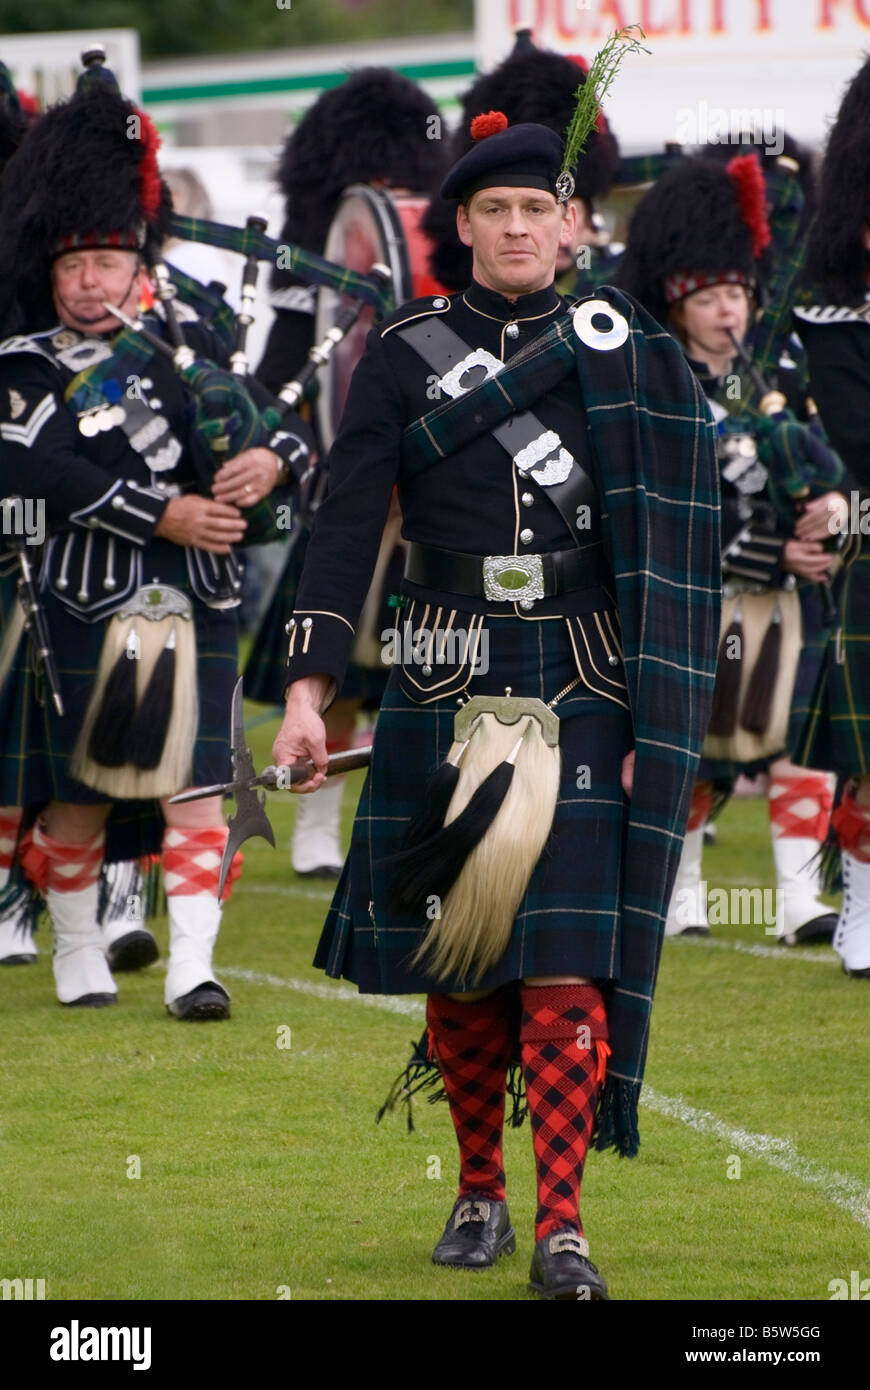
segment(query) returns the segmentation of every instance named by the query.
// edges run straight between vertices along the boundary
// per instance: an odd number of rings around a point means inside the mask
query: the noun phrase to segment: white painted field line
[[[823,955],[792,948],[771,946],[697,936],[666,937],[667,942],[710,949],[731,950],[761,958],[794,961],[807,964],[839,965],[839,957],[832,951]],[[237,892],[300,898],[308,900],[331,902],[334,895],[332,891],[303,889],[292,885],[250,883]],[[749,881],[739,880],[744,886]]]
[[[723,1141],[734,1149],[756,1157],[803,1183],[817,1187],[825,1199],[841,1208],[860,1224],[870,1229],[870,1189],[863,1188],[859,1180],[825,1168],[814,1161],[802,1157],[791,1140],[752,1132],[729,1125],[708,1112],[692,1107],[680,1097],[667,1097],[644,1083],[641,1096],[641,1105],[668,1118],[674,1119],[701,1133]],[[322,999],[353,1003],[421,1020],[425,1017],[425,1005],[396,996],[365,995],[345,986],[334,987],[311,981],[283,977],[236,967],[221,966],[218,971],[227,977],[258,985],[265,985],[301,993]]]
[[[641,1105],[669,1118],[675,1119],[702,1134],[710,1135],[723,1141],[734,1149],[754,1156],[806,1184],[818,1187],[825,1198],[843,1209],[858,1223],[870,1229],[870,1189],[863,1188],[859,1180],[828,1169],[810,1159],[802,1157],[791,1140],[752,1132],[727,1124],[710,1113],[687,1104],[681,1097],[670,1098],[643,1084]]]
[[[813,953],[797,948],[766,946],[739,941],[689,935],[666,938],[666,944],[677,943],[681,946],[694,946],[706,949],[730,950],[762,958],[771,958],[783,961],[790,961],[808,964],[840,965],[840,957],[832,950],[824,955]]]
[[[235,967],[218,965],[219,974],[248,983],[285,989],[323,999],[354,1003],[388,1012],[421,1019],[425,1018],[425,1006],[415,1001],[398,996],[384,996],[360,994],[355,987],[325,985],[317,982],[291,978],[285,978],[262,972]]]
[[[276,885],[257,883],[250,883],[237,890],[239,898],[249,893],[280,896],[300,897],[305,899],[331,902],[334,895],[333,891],[327,890],[316,890],[299,888],[294,885]]]

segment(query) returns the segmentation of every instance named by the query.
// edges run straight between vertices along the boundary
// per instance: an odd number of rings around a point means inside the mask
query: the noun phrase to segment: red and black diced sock
[[[513,1012],[507,991],[502,990],[473,1003],[454,1000],[446,995],[428,995],[427,1012],[431,1054],[437,1062],[444,1082],[460,1152],[459,1197],[476,1191],[497,1202],[506,1199],[502,1148],[507,1074],[513,1051]]]
[[[522,1018],[520,1028],[521,1059],[532,1128],[537,1175],[538,1205],[535,1227],[536,1242],[561,1227],[572,1227],[583,1235],[578,1205],[583,1166],[591,1136],[599,1088],[608,1050],[605,1040],[608,1033],[604,1000],[597,986],[573,984],[521,987]]]

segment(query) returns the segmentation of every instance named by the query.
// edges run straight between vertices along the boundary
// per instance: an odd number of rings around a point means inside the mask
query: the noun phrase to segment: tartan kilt
[[[837,626],[829,630],[821,665],[794,760],[802,765],[836,772],[843,776],[870,775],[870,644],[870,538],[864,536],[857,556],[845,570],[839,597]]]
[[[622,759],[634,744],[621,657],[613,668],[595,641],[596,624],[588,617],[534,620],[487,618],[488,671],[473,675],[465,694],[502,694],[509,685],[514,695],[550,701],[578,675],[578,661],[584,661],[584,678],[555,708],[560,718],[561,782],[552,830],[519,908],[507,950],[475,988],[493,988],[529,975],[579,974],[605,981],[620,976],[620,934],[623,845],[629,807],[620,782]],[[388,877],[381,861],[399,847],[407,823],[420,809],[422,788],[449,752],[462,676],[429,704],[409,697],[408,667],[396,664],[390,674],[376,730],[371,764],[358,806],[349,852],[313,963],[333,977],[351,980],[367,993],[450,992],[468,988],[460,978],[432,982],[423,964],[411,966],[409,959],[431,924],[426,918],[387,912]],[[579,622],[588,636],[592,667],[572,647],[568,627]],[[457,627],[471,619],[457,615]],[[411,673],[420,682],[420,666]],[[577,777],[585,766],[589,777]]]
[[[26,636],[20,641],[13,666],[0,694],[0,726],[5,730],[0,757],[0,804],[39,807],[54,799],[74,803],[104,803],[108,796],[85,786],[68,775],[68,766],[93,686],[105,633],[111,618],[88,624],[68,612],[49,591],[42,598],[56,660],[65,712],[60,718],[44,692],[42,678],[34,676],[30,643]],[[237,616],[235,610],[211,610],[191,594],[189,583],[179,566],[147,568],[149,557],[144,572],[182,590],[192,598],[197,642],[197,674],[200,714],[193,759],[192,786],[231,780],[230,713],[232,693],[237,675]],[[121,820],[133,824],[142,816],[155,817],[155,801],[117,801]]]
[[[244,670],[244,688],[246,698],[263,703],[283,705],[288,653],[288,639],[285,626],[295,607],[296,596],[303,569],[311,531],[304,529],[286,562],[275,590],[252,641],[249,657]],[[359,700],[366,709],[378,709],[386,685],[388,673],[387,668],[371,669],[350,660],[340,698]],[[385,602],[381,610],[381,629],[395,624],[395,611],[390,609]],[[391,575],[397,590],[401,577],[401,573]]]
[[[810,711],[812,698],[821,670],[830,630],[823,622],[823,608],[818,586],[801,581],[798,586],[802,615],[802,648],[797,670],[788,727],[787,748],[793,752],[799,745],[802,732]]]

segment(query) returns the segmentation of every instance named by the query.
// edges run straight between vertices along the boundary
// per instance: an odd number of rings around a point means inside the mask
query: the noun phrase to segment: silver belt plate
[[[542,554],[490,556],[483,557],[483,582],[486,599],[499,602],[518,602],[545,598],[545,593]]]

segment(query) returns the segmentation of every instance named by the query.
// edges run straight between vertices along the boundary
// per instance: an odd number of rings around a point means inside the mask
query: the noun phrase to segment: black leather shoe
[[[832,939],[835,931],[838,919],[837,914],[832,912],[821,915],[798,927],[795,932],[788,935],[784,938],[786,944],[790,946]]]
[[[870,967],[858,969],[848,968],[844,962],[842,968],[844,973],[851,978],[861,978],[870,979]]]
[[[499,1255],[513,1253],[516,1247],[516,1240],[505,1201],[497,1201],[473,1192],[457,1199],[442,1236],[432,1253],[432,1262],[438,1265],[475,1270],[488,1268],[494,1265]]]
[[[588,1258],[588,1241],[570,1227],[549,1234],[537,1242],[531,1266],[529,1287],[542,1299],[569,1301],[610,1301],[606,1283]]]
[[[155,939],[149,931],[137,928],[132,930],[114,941],[105,951],[110,970],[114,973],[137,971],[150,965],[158,959],[158,949]]]
[[[228,994],[217,983],[205,983],[167,1005],[168,1012],[177,1019],[185,1021],[215,1021],[230,1018],[230,1003]]]

